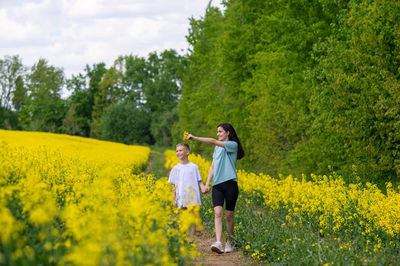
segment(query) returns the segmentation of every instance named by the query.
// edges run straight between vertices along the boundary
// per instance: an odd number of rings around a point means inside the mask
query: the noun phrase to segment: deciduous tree
[[[65,103],[61,98],[61,91],[64,84],[64,77],[63,70],[53,66],[49,66],[47,60],[41,58],[31,69],[27,79],[27,83],[29,94],[29,100],[26,108],[29,110],[29,114],[31,118],[30,125],[30,129],[37,131],[60,132],[62,131],[62,122],[67,110]]]

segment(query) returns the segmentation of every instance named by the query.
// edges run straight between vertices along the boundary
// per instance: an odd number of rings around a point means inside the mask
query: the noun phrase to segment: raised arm
[[[205,143],[214,145],[219,146],[224,148],[224,142],[222,141],[217,140],[213,138],[209,138],[199,137],[194,136],[191,134],[187,134],[186,139],[189,140],[194,140]]]

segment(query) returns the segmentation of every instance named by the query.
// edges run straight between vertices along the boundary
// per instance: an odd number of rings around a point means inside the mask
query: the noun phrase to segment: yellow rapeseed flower
[[[38,232],[37,241],[43,242],[45,251],[61,247],[68,249],[64,256],[57,255],[46,258],[52,264],[96,265],[114,263],[119,265],[142,264],[148,263],[156,265],[173,265],[180,261],[189,261],[196,256],[195,248],[188,242],[187,238],[176,225],[181,224],[182,228],[199,223],[200,216],[186,215],[175,215],[170,194],[170,186],[165,178],[157,180],[151,175],[144,175],[141,171],[148,160],[150,152],[149,147],[135,146],[57,134],[0,130],[0,242],[5,243],[14,240],[19,248],[12,250],[12,259],[16,260],[24,255],[28,257],[34,256],[36,251],[26,245],[26,237],[23,233],[25,228]],[[24,216],[22,221],[17,220],[8,208],[8,201],[15,196]],[[173,241],[176,252],[166,248]],[[61,222],[63,229],[58,228]]]
[[[183,136],[183,141],[184,141],[188,140],[186,138],[189,133],[186,131],[184,131]]]

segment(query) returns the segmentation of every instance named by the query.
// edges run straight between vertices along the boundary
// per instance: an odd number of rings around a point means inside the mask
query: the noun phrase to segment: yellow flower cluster
[[[182,231],[194,223],[199,223],[198,219],[188,218],[184,215],[177,215],[169,185],[166,178],[156,180],[150,175],[137,174],[137,170],[147,163],[150,151],[148,147],[132,146],[69,136],[43,133],[7,131],[0,130],[0,258],[11,263],[34,261],[44,264],[99,265],[176,265],[180,261],[190,260],[196,256],[196,251],[188,242],[187,236]]]
[[[129,145],[75,136],[60,134],[54,134],[43,132],[34,132],[16,131],[0,130],[0,142],[4,141],[10,145],[16,147],[24,147],[24,149],[34,150],[44,147],[53,151],[62,151],[62,154],[68,156],[84,161],[91,161],[106,167],[112,168],[115,166],[123,166],[131,169],[135,173],[140,173],[140,169],[145,166],[149,157],[150,151],[149,147]]]
[[[260,192],[263,196],[264,204],[273,209],[284,208],[288,210],[287,221],[292,223],[294,218],[300,223],[307,219],[317,220],[322,232],[325,230],[336,232],[341,230],[347,232],[354,227],[354,222],[358,220],[363,230],[363,235],[368,236],[377,236],[376,232],[383,231],[389,235],[396,238],[400,238],[400,206],[397,204],[400,199],[400,193],[394,191],[389,183],[387,190],[389,192],[385,195],[375,185],[369,184],[365,187],[360,184],[354,184],[346,185],[341,177],[323,176],[311,175],[313,181],[306,181],[304,175],[301,181],[291,176],[286,177],[280,176],[280,179],[273,178],[267,175],[261,174],[257,175],[243,171],[239,171],[238,174],[239,185],[242,190],[248,193]]]
[[[284,208],[289,212],[286,218],[287,222],[293,224],[313,221],[319,225],[321,235],[325,232],[339,232],[348,233],[355,228],[353,224],[357,223],[366,237],[372,237],[379,242],[381,231],[396,239],[400,239],[400,193],[395,191],[388,182],[386,194],[379,190],[376,185],[368,184],[364,186],[360,184],[346,184],[340,176],[321,176],[311,175],[312,181],[307,181],[304,175],[300,180],[290,175],[286,177],[281,175],[277,178],[262,174],[248,173],[239,169],[238,174],[238,183],[241,190],[252,196],[245,199],[248,204],[253,200],[261,199],[264,205],[276,210]],[[197,155],[191,155],[190,160],[198,165],[204,179],[207,175],[210,165],[211,164]],[[170,168],[177,162],[173,151],[165,151],[167,160],[166,167]],[[374,246],[375,251],[381,247]]]
[[[182,140],[185,141],[186,141],[186,138],[189,133],[186,131],[184,131]]]

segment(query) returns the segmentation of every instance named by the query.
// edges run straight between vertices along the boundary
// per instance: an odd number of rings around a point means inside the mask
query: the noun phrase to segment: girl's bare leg
[[[221,241],[222,231],[222,225],[223,211],[223,207],[221,206],[216,206],[215,208],[214,206],[215,222],[215,226],[216,238],[217,242],[219,242]]]
[[[233,232],[234,228],[234,211],[230,211],[226,210],[226,221],[228,237],[230,239],[231,236]]]

